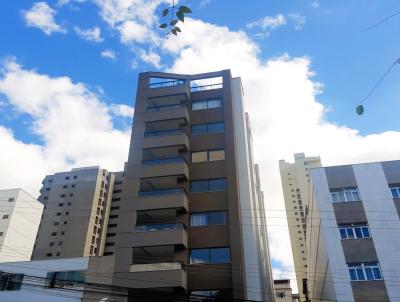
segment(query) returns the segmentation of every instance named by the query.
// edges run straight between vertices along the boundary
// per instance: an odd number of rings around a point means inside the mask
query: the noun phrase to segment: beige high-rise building
[[[56,258],[67,258],[103,255],[105,247],[107,255],[111,253],[112,247],[107,246],[107,227],[112,219],[110,211],[115,215],[116,206],[112,205],[113,197],[115,174],[99,167],[86,167],[46,176],[42,183],[43,185],[39,200],[45,205],[31,260],[36,260]]]
[[[294,262],[298,289],[300,294],[302,294],[303,285],[303,281],[306,277],[307,265],[306,234],[306,213],[307,203],[309,199],[309,169],[316,167],[321,167],[321,162],[320,157],[306,157],[304,153],[294,154],[294,163],[289,163],[284,160],[280,160],[279,164],[287,218]]]

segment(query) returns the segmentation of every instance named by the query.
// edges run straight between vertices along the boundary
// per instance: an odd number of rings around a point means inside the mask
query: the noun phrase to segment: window
[[[103,256],[113,255],[113,252],[105,252],[104,251]]]
[[[359,193],[358,188],[343,188],[345,189],[340,189],[331,191],[330,194],[331,192],[332,201],[335,202],[344,202],[361,201]]]
[[[67,285],[75,285],[70,283],[83,283],[85,282],[85,278],[84,271],[61,271],[59,272],[51,272],[47,273],[45,287],[52,288],[61,288]]]
[[[121,207],[117,206],[114,206],[109,209],[111,210],[117,210]]]
[[[62,246],[63,242],[61,241],[59,241],[59,246]]]
[[[218,191],[223,191],[227,189],[227,179],[225,178],[220,178],[220,179],[200,180],[195,181],[191,181],[191,192],[199,192]]]
[[[113,246],[116,244],[113,242],[109,242],[105,243],[105,246]]]
[[[10,198],[9,197],[8,202],[14,202],[15,199],[14,198]]]
[[[63,189],[68,188],[68,185],[63,185]]]
[[[62,224],[66,225],[67,223],[67,221],[63,221],[65,222]]]
[[[193,264],[208,264],[225,263],[229,263],[230,261],[230,249],[228,248],[210,248],[208,249],[192,249],[190,252],[190,263]]]
[[[60,225],[59,224],[59,222],[54,222],[54,226]]]
[[[68,202],[68,206],[71,206],[71,202]]]
[[[54,246],[54,242],[50,242],[49,246]]]
[[[192,110],[200,110],[205,109],[218,108],[222,107],[222,100],[220,99],[208,99],[210,100],[206,100],[194,101],[192,103]]]
[[[51,236],[56,236],[57,234],[57,232],[53,232],[52,231]]]
[[[110,219],[114,218],[118,218],[120,216],[118,215],[110,215],[109,217]]]
[[[65,198],[65,196],[67,195],[63,194],[59,197],[64,198]]]
[[[67,176],[66,175],[65,180],[67,180],[71,177]]]
[[[65,231],[63,231],[62,230],[61,235],[64,235],[65,233]]]
[[[112,198],[112,200],[113,202],[118,201],[122,200],[120,199],[122,198]]]
[[[77,176],[76,175],[72,178],[77,179]]]
[[[62,207],[64,204],[65,203],[58,203],[58,206]]]
[[[350,278],[353,281],[380,280],[384,279],[383,278],[380,269],[379,264],[376,262],[366,262],[362,263],[348,263],[348,267]]]
[[[48,197],[46,196],[43,197],[44,200],[48,200]]]
[[[68,210],[65,214],[67,217],[69,214]]]
[[[110,228],[113,227],[117,227],[117,224],[108,224],[109,229]]]
[[[77,185],[73,184],[71,186],[72,188],[76,188],[74,187]]]
[[[390,188],[392,195],[393,198],[400,198],[400,186],[391,186]]]
[[[7,214],[5,215],[4,216],[3,214],[2,219],[8,219],[9,217],[9,215]]]
[[[339,225],[339,230],[341,238],[342,239],[354,239],[371,238],[369,227],[365,224],[359,225],[355,225],[351,224],[349,225]]]
[[[123,191],[121,190],[113,190],[114,195],[116,193],[121,193]]]
[[[216,123],[212,123],[204,124],[192,125],[191,130],[192,135],[197,135],[211,133],[223,133],[224,131],[224,124],[223,122],[220,122]]]
[[[4,232],[0,232],[0,236],[3,236],[4,234]]]
[[[57,251],[56,256],[60,256],[60,252],[58,252]]]
[[[107,233],[107,235],[105,236],[110,237],[115,237],[116,235],[116,233]]]
[[[20,290],[22,285],[23,277],[24,279],[24,274],[15,274],[3,272],[0,272],[0,291],[9,291]]]
[[[204,151],[192,152],[192,162],[201,162],[210,161],[225,160],[225,150],[206,150],[208,151]]]
[[[195,300],[199,300],[210,301],[209,297],[213,299],[210,300],[215,301],[213,300],[218,301],[218,300],[225,301],[232,301],[232,297],[233,297],[232,293],[232,289],[213,289],[211,290],[200,290],[192,291],[191,290],[190,295],[194,296]]]
[[[72,197],[73,197],[73,193],[70,193],[69,196]]]
[[[190,215],[190,225],[193,226],[197,226],[218,225],[226,225],[227,223],[227,212],[225,211],[218,211],[214,212],[208,212],[194,213]]]

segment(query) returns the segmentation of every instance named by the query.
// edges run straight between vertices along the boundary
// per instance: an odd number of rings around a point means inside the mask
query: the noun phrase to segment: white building
[[[0,262],[23,261],[30,260],[35,241],[41,218],[43,210],[43,205],[30,195],[21,189],[8,189],[6,190],[0,190]]]
[[[306,237],[306,209],[309,196],[309,169],[321,166],[321,162],[320,157],[306,157],[304,153],[294,154],[294,163],[290,163],[280,159],[279,164],[285,203],[286,214],[288,223],[296,276],[298,290],[302,295],[303,289],[303,279],[306,278],[307,264]]]
[[[51,260],[25,261],[4,263],[0,263],[0,301],[27,302],[68,302],[81,301],[83,295],[85,279],[85,273],[87,269],[89,258],[75,258]]]
[[[400,192],[400,161],[387,161],[389,162],[358,164],[310,169],[311,193],[307,220],[308,282],[309,296],[312,301],[369,302],[400,301]]]
[[[298,294],[294,294],[293,295],[291,286],[290,281],[289,279],[281,279],[277,280],[274,280],[275,296],[275,302],[300,302],[300,299]]]

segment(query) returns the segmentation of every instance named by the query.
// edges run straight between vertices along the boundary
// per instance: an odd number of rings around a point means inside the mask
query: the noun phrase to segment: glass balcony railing
[[[153,224],[137,225],[135,228],[135,232],[147,232],[162,231],[177,230],[181,230],[185,228],[184,224],[182,223],[163,223],[158,224]]]
[[[164,81],[152,83],[149,83],[149,88],[153,89],[154,88],[171,87],[172,87],[180,85],[186,85],[186,80],[171,80],[167,81]]]
[[[180,262],[164,262],[162,263],[155,263],[137,264],[133,264],[132,263],[130,272],[151,272],[155,271],[172,270],[178,270],[182,269],[182,263]]]
[[[192,86],[191,88],[191,92],[203,91],[208,90],[219,89],[223,88],[223,83],[215,83],[217,84],[213,84],[198,86]]]
[[[150,112],[154,112],[168,110],[178,109],[183,107],[186,105],[184,104],[172,104],[170,105],[166,105],[158,106],[148,107],[147,106],[146,111]]]
[[[181,163],[185,162],[185,159],[182,157],[175,157],[171,158],[156,159],[148,160],[144,160],[142,161],[142,165],[148,166],[149,165],[155,165],[173,163]]]
[[[173,129],[171,130],[166,130],[154,131],[146,132],[144,133],[144,137],[164,136],[166,136],[180,134],[185,133],[185,130],[183,129]]]
[[[162,196],[167,195],[184,194],[185,192],[184,188],[171,188],[169,189],[163,189],[153,190],[143,191],[139,191],[138,196],[141,197],[147,197]]]

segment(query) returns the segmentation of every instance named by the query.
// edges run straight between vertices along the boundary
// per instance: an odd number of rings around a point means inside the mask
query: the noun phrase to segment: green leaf
[[[169,10],[168,8],[167,8],[163,10],[162,15],[164,18],[167,14],[168,16]]]
[[[176,14],[177,18],[181,21],[184,22],[184,13],[182,11],[178,11]]]
[[[181,6],[179,7],[179,11],[181,11],[183,13],[192,13],[192,11],[189,7],[185,6]]]
[[[175,35],[176,36],[177,36],[177,32],[175,28],[171,30],[171,33]]]
[[[164,24],[159,25],[159,28],[166,28],[167,26],[168,25],[164,23]]]
[[[177,31],[175,32],[182,32],[180,28],[176,26],[173,28]]]
[[[177,19],[175,19],[171,21],[170,24],[171,25],[173,26],[178,23],[179,20]]]
[[[364,109],[363,105],[358,105],[356,108],[356,112],[358,115],[362,115],[364,113]]]

